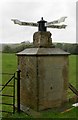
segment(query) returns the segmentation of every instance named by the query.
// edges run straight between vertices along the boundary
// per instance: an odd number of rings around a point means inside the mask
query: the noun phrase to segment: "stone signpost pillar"
[[[24,51],[17,53],[18,59],[18,64],[20,67],[21,73],[20,90],[20,99],[21,109],[24,110],[27,108],[27,107],[32,109],[38,111],[50,108],[57,107],[61,106],[67,99],[68,80],[68,55],[70,54],[58,48],[54,48],[52,44],[51,33],[49,32],[44,31],[40,31],[35,33],[34,32],[33,39],[34,48],[29,48],[24,50]]]

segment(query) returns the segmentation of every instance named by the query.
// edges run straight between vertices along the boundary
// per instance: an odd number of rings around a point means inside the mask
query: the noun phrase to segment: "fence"
[[[69,89],[75,94],[76,94],[77,97],[78,95],[78,91],[74,86],[69,83]]]
[[[4,109],[0,110],[0,112],[4,113],[2,112],[7,113],[13,113],[14,115],[15,111],[15,96],[16,98],[15,91],[16,93],[15,89],[16,83],[15,85],[16,81],[14,80],[17,80],[17,112],[20,112],[20,70],[18,70],[17,73],[17,77],[15,77],[15,73],[13,74],[6,73],[2,73],[3,77],[5,75],[11,75],[11,78],[4,84],[0,84],[0,86],[2,86],[1,90],[0,91],[0,96],[3,98],[4,97],[8,98],[7,97],[12,99],[13,100],[12,103],[3,102],[3,99],[2,102],[0,100],[0,105],[1,103],[3,107],[3,105],[9,106],[12,106],[13,110],[12,108],[12,111],[2,110]],[[8,89],[10,87],[8,94],[3,93],[3,90],[5,92],[6,87]],[[9,93],[11,90],[12,87],[12,93],[10,96]]]
[[[1,85],[0,83],[0,86],[2,86],[2,90],[1,88],[0,93],[1,93],[0,96],[2,96],[2,102],[0,102],[1,105],[2,103],[2,106],[4,105],[8,106],[12,106],[13,107],[13,111],[11,112],[12,111],[2,110],[4,109],[0,110],[0,112],[4,113],[2,112],[11,113],[15,113],[15,73],[13,74],[6,73],[2,73],[2,75],[9,75],[7,76],[12,75],[12,76],[6,83]],[[12,94],[7,94],[3,93],[3,92],[6,87],[8,87],[9,89],[9,87],[13,89],[13,94],[11,95]],[[10,98],[13,99],[13,103],[11,103],[3,102],[3,97],[6,97],[6,99]],[[10,82],[13,81],[13,83]],[[11,83],[11,84],[10,85],[10,83]],[[2,107],[2,108],[3,108],[3,107]]]

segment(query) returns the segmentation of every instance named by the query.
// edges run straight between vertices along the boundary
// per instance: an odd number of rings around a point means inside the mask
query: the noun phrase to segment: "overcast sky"
[[[33,33],[39,30],[35,27],[24,26],[20,26],[16,24],[15,24],[10,20],[13,19],[18,19],[23,21],[32,22],[36,22],[40,20],[42,16],[46,21],[48,21],[49,22],[55,20],[56,20],[63,16],[67,16],[66,21],[62,24],[66,24],[68,25],[66,29],[59,30],[57,29],[48,28],[47,30],[51,32],[52,34],[52,41],[55,42],[63,42],[74,43],[78,42],[76,40],[76,1],[78,0],[0,0],[0,43],[19,43],[23,41],[28,41],[32,42],[33,40]]]

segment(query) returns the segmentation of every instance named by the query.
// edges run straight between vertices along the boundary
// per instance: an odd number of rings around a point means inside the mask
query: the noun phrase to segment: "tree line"
[[[3,47],[2,52],[5,53],[17,53],[24,50],[24,49],[33,47],[32,43],[28,44],[24,43],[19,43],[21,44],[15,44],[17,45],[12,44],[12,45],[7,44]]]
[[[33,43],[25,44],[26,43],[21,43],[15,46],[11,45],[9,45],[9,44],[4,46],[3,50],[1,51],[4,53],[17,53],[27,48],[32,48],[33,46],[34,48]],[[78,44],[62,43],[55,43],[53,44],[56,48],[60,48],[67,52],[71,53],[72,54],[78,54]]]
[[[78,44],[74,44],[66,43],[57,43],[55,46],[62,49],[67,52],[71,53],[72,54],[76,54],[74,55],[78,54]]]

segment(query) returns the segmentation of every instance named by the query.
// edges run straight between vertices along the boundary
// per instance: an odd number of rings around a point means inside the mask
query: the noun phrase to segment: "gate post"
[[[18,69],[17,72],[17,112],[20,113],[20,74],[21,70]]]

